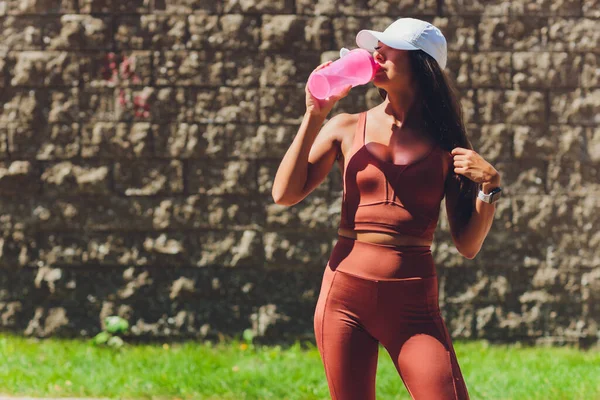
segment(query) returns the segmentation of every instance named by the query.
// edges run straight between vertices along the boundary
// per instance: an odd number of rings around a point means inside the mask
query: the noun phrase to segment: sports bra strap
[[[357,123],[354,136],[353,145],[354,151],[358,151],[364,144],[364,134],[366,122],[366,112],[361,112],[359,115],[358,123]]]

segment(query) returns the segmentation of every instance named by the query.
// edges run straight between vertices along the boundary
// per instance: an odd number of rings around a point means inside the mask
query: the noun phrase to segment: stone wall
[[[290,208],[274,204],[269,191],[277,168],[296,132],[304,110],[304,86],[309,73],[322,61],[335,58],[341,46],[355,48],[354,37],[359,29],[383,29],[398,16],[413,16],[431,21],[442,29],[449,41],[449,73],[458,85],[474,148],[502,173],[506,191],[483,249],[473,261],[459,256],[450,239],[445,215],[441,215],[433,249],[440,279],[441,306],[453,338],[594,345],[600,341],[600,112],[600,2],[596,0],[529,1],[425,0],[271,0],[9,0],[0,2],[0,327],[26,335],[89,336],[100,331],[103,316],[118,314],[131,321],[133,337],[210,338],[240,334],[247,327],[265,339],[312,339],[312,318],[323,270],[335,240],[341,202],[341,172],[335,167],[323,184],[299,204]],[[362,111],[379,103],[378,94],[372,85],[356,88],[331,113]]]

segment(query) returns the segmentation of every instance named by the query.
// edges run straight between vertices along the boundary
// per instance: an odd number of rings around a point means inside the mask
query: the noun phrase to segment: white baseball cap
[[[447,60],[447,45],[445,37],[437,27],[425,21],[412,18],[400,18],[387,27],[383,32],[368,30],[361,30],[356,37],[356,42],[359,47],[373,52],[379,41],[393,48],[403,50],[422,50],[434,58],[442,69],[445,68]]]

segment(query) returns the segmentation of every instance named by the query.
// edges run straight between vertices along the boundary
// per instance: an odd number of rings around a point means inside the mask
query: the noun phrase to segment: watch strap
[[[480,188],[478,194],[478,198],[484,202],[488,203],[490,204],[495,202],[499,199],[502,188],[498,187],[491,190],[488,194],[484,193],[480,186]]]

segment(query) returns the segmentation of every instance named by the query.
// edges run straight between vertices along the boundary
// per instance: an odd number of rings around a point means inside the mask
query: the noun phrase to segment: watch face
[[[501,195],[501,190],[495,190],[490,193],[490,200],[493,202],[497,200]]]

